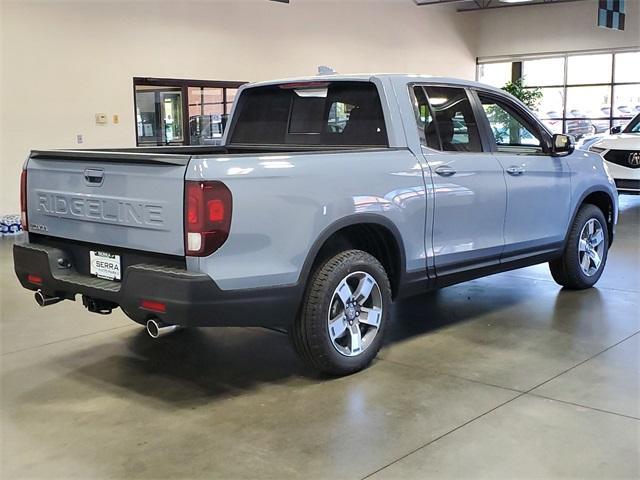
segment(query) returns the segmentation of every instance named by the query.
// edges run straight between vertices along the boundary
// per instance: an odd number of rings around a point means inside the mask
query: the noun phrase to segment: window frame
[[[407,86],[409,90],[409,94],[413,105],[415,127],[418,132],[419,142],[421,146],[440,153],[449,154],[477,155],[481,153],[489,153],[493,151],[491,145],[493,136],[490,131],[491,138],[487,136],[487,128],[488,122],[486,118],[478,117],[478,101],[477,97],[474,93],[474,88],[462,84],[439,82],[410,82]],[[479,152],[452,151],[442,149],[442,141],[436,122],[436,130],[438,134],[438,142],[440,145],[440,149],[435,149],[427,144],[425,133],[419,127],[418,119],[419,117],[419,108],[418,101],[414,91],[414,87],[420,87],[425,95],[430,114],[435,119],[435,114],[428,95],[425,88],[429,87],[452,88],[459,89],[464,91],[471,106],[472,112],[476,121],[481,149]]]

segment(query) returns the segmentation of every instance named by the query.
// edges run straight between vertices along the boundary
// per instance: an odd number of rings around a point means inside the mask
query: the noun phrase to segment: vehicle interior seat
[[[384,120],[380,111],[380,108],[369,104],[363,104],[353,108],[350,112],[348,121],[343,131],[341,136],[344,143],[350,143],[374,145],[380,145],[385,143],[385,135]]]

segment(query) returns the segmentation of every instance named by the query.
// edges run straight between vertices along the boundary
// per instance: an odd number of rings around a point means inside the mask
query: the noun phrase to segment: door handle
[[[507,173],[511,175],[516,176],[522,175],[525,171],[524,167],[518,166],[511,166],[506,169]]]
[[[101,169],[96,169],[88,168],[84,170],[84,177],[88,185],[93,186],[98,186],[102,185],[104,178],[104,171]]]
[[[456,170],[449,166],[441,166],[437,168],[436,167],[435,172],[439,175],[445,177],[453,176],[456,172]]]

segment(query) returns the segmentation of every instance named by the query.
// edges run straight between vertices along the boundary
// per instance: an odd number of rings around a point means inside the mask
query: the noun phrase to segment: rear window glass
[[[229,144],[283,145],[372,146],[388,146],[388,140],[379,96],[376,86],[369,82],[319,82],[304,84],[289,84],[251,88],[245,91],[241,96],[236,110],[234,124]]]

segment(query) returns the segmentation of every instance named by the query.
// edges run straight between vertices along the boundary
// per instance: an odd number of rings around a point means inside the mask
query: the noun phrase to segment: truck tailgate
[[[43,151],[32,153],[27,165],[27,207],[29,230],[36,233],[108,246],[115,246],[174,255],[184,255],[183,211],[184,175],[189,159],[189,155],[168,155],[141,153],[119,153],[92,151]]]

